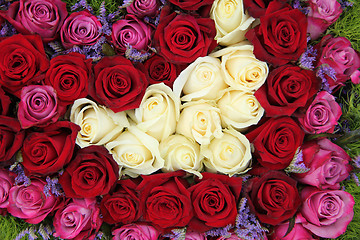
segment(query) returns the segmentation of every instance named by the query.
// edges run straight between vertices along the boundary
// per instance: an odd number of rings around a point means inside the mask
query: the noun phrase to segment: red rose
[[[297,149],[302,144],[305,133],[303,131],[293,119],[289,117],[280,117],[276,118],[271,118],[254,130],[245,135],[254,146],[255,150],[254,154],[261,165],[269,169],[278,170],[286,168],[292,160]]]
[[[178,171],[176,172],[166,173],[143,176],[143,180],[137,189],[140,193],[140,201],[143,205],[144,213],[144,219],[150,222],[161,229],[185,227],[193,216],[192,203],[190,197],[190,193],[187,189],[187,182],[182,178],[186,173],[182,171]]]
[[[21,127],[19,122],[17,119],[5,116],[0,116],[0,137],[1,141],[0,148],[0,162],[5,162],[11,159],[15,154],[21,147],[25,136],[25,132],[21,130]]]
[[[66,55],[61,55],[54,58],[50,60],[50,66],[46,74],[45,81],[45,85],[51,85],[56,91],[59,105],[64,106],[70,105],[77,99],[86,97],[88,93],[88,85],[89,80],[92,76],[92,60],[88,59],[86,60],[84,55],[77,53],[70,53]]]
[[[148,84],[145,74],[139,69],[134,67],[131,61],[121,56],[116,56],[114,57],[105,57],[102,59],[95,65],[94,70],[95,77],[94,82],[90,83],[89,92],[90,96],[94,98],[97,102],[106,106],[115,112],[123,111],[136,108],[139,106]],[[137,65],[140,67],[143,65]]]
[[[249,206],[251,211],[254,212],[261,222],[272,225],[276,225],[292,217],[296,212],[301,203],[300,196],[296,186],[297,182],[293,179],[282,172],[274,171],[270,171],[260,177],[257,177],[250,180],[245,187],[245,194],[248,200]]]
[[[42,41],[40,35],[30,35],[26,36],[19,34],[6,38],[0,42],[0,47],[1,51],[0,58],[0,83],[6,91],[19,97],[22,87],[33,83],[37,83],[44,79],[45,73],[49,66],[49,61],[46,56]]]
[[[119,176],[119,167],[112,157],[104,147],[93,145],[79,150],[75,157],[65,169],[64,173],[60,176],[59,181],[63,188],[66,196],[74,198],[89,198],[101,195],[107,194],[115,183]]]
[[[37,132],[32,132],[26,136],[21,150],[23,158],[23,165],[27,174],[45,176],[56,172],[64,167],[64,165],[68,164],[72,158],[75,145],[75,140],[80,127],[73,123],[66,121],[60,121],[41,129]]]
[[[189,10],[189,11],[193,10],[197,10],[201,8],[205,8],[211,6],[214,0],[176,0],[169,0],[169,2],[170,2],[184,10]]]
[[[200,232],[204,232],[216,227],[224,227],[229,224],[234,224],[237,214],[237,203],[239,199],[242,183],[242,178],[234,177],[231,178],[225,175],[210,173],[204,172],[206,173],[202,173],[203,178],[198,183],[188,189],[191,193],[191,198],[195,215],[193,219],[189,222],[189,227],[194,230]]]
[[[297,66],[289,65],[284,65],[273,70],[266,79],[266,83],[259,89],[255,92],[255,96],[265,110],[266,116],[273,117],[285,115],[290,116],[299,108],[305,106],[309,99],[315,95],[319,89],[320,83],[316,77],[314,71],[303,69]]]
[[[11,104],[11,100],[9,96],[7,95],[6,94],[2,88],[0,86],[0,115],[7,115],[9,111],[9,105]]]
[[[261,16],[265,15],[266,10],[270,2],[274,1],[276,0],[243,0],[244,7],[252,17],[256,18],[260,18]],[[286,0],[277,0],[279,1],[286,2]]]
[[[299,9],[294,9],[288,4],[277,1],[272,1],[266,10],[265,15],[260,17],[260,25],[256,26],[255,28],[248,31],[245,36],[254,46],[254,55],[260,60],[265,61],[274,65],[277,66],[283,65],[292,61],[296,61],[306,49],[307,45],[307,20],[305,15]]]
[[[115,191],[104,196],[101,202],[100,208],[103,216],[103,221],[110,224],[115,224],[119,223],[123,224],[127,224],[135,222],[139,219],[142,214],[141,207],[137,192],[135,190],[138,184],[136,184],[134,180],[130,179],[124,180],[119,180]]]
[[[182,64],[194,62],[199,57],[208,55],[216,46],[216,42],[214,39],[216,33],[214,21],[208,18],[195,18],[194,16],[183,14],[178,14],[171,10],[169,6],[165,6],[161,11],[160,20],[154,36],[155,45],[160,55],[161,55],[168,61],[177,64]]]

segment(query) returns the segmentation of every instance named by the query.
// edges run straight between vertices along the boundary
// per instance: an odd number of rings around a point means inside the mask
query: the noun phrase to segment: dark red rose
[[[11,100],[9,96],[7,95],[6,94],[2,88],[0,86],[0,115],[7,115],[9,111],[9,105],[11,104]]]
[[[27,174],[32,175],[45,176],[56,172],[61,169],[67,164],[69,163],[73,155],[77,134],[80,129],[80,127],[73,123],[66,121],[59,121],[44,128],[40,128],[37,132],[32,132],[27,135],[21,150],[23,158],[23,165]]]
[[[254,146],[255,150],[254,154],[261,165],[272,170],[278,170],[286,168],[292,160],[297,149],[302,144],[305,133],[291,117],[280,117],[276,118],[271,118],[261,125],[245,135]]]
[[[90,83],[89,92],[90,96],[94,98],[97,102],[106,106],[115,112],[123,111],[136,108],[139,106],[148,84],[147,78],[141,69],[142,65],[134,67],[131,61],[121,56],[117,56],[113,57],[105,57],[102,59],[95,65],[94,70],[95,77],[94,82]]]
[[[257,177],[250,179],[244,189],[250,209],[259,218],[260,222],[272,225],[276,225],[292,217],[296,212],[301,203],[296,181],[282,172],[274,171],[270,171],[260,177]]]
[[[0,58],[0,83],[6,91],[19,97],[20,97],[21,88],[27,85],[40,82],[45,77],[45,72],[49,66],[49,61],[46,56],[41,38],[39,35],[30,35],[26,36],[19,34],[6,38],[0,42],[0,47],[1,51]]]
[[[77,99],[86,97],[88,93],[89,80],[92,76],[92,59],[85,59],[85,56],[83,54],[75,53],[70,53],[68,54],[58,56],[50,60],[50,67],[46,73],[45,82],[46,85],[51,85],[56,91],[59,105],[64,106],[70,105]]]
[[[225,175],[204,172],[202,174],[203,178],[198,183],[188,189],[191,193],[191,199],[193,204],[194,214],[194,218],[190,221],[189,226],[192,229],[199,232],[204,232],[216,227],[224,227],[229,224],[234,224],[237,214],[237,205],[241,190],[242,182],[242,178],[238,177],[229,177]]]
[[[255,96],[265,110],[266,116],[271,117],[281,116],[285,115],[290,116],[300,107],[304,107],[310,99],[312,97],[316,94],[320,87],[320,83],[315,74],[314,71],[306,70],[294,65],[285,65],[272,70],[266,80],[266,83],[259,89],[255,92]]]
[[[138,184],[132,179],[127,179],[125,180],[119,180],[115,191],[104,196],[101,202],[100,208],[103,216],[103,221],[110,224],[118,224],[116,223],[127,224],[132,223],[138,220],[142,214],[141,204],[140,203],[137,192],[135,190]]]
[[[286,2],[286,0],[243,0],[244,8],[248,10],[248,12],[251,16],[255,18],[259,18],[264,15],[265,15],[266,10],[270,2],[275,1]]]
[[[260,25],[256,26],[255,28],[248,31],[245,36],[254,46],[254,53],[257,59],[273,64],[275,66],[283,65],[292,61],[296,61],[306,49],[307,45],[307,20],[305,15],[299,9],[294,9],[288,4],[277,1],[272,1],[266,10],[266,14],[260,17]]]
[[[66,196],[74,198],[89,198],[101,195],[107,194],[112,188],[119,176],[119,167],[105,147],[93,145],[79,150],[69,164],[65,169],[64,173],[60,176],[59,181],[63,188]]]
[[[169,2],[170,2],[184,10],[197,10],[204,7],[211,6],[214,0],[177,0],[169,0]]]
[[[214,21],[209,18],[197,18],[193,16],[185,14],[178,14],[171,10],[169,6],[165,6],[161,12],[159,25],[157,27],[154,37],[155,45],[159,54],[163,56],[166,60],[175,64],[180,64],[191,63],[199,57],[208,55],[216,46],[216,42],[214,39],[216,33]]]
[[[11,159],[15,154],[21,147],[22,146],[25,135],[25,133],[21,128],[19,121],[17,119],[5,116],[0,116],[0,140],[1,138],[0,145],[0,162],[5,162]]]
[[[181,177],[185,176],[185,172],[181,171],[176,171],[178,172],[165,173],[143,176],[143,180],[140,184],[137,189],[140,193],[140,201],[143,205],[144,213],[144,219],[150,222],[159,228],[166,231],[166,229],[173,228],[185,227],[193,216],[192,201],[191,203],[190,193],[187,189],[187,182]]]

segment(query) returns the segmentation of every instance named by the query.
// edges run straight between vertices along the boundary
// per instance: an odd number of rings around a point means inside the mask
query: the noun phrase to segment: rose
[[[292,61],[296,61],[306,49],[307,45],[307,20],[305,15],[299,9],[294,9],[287,4],[279,1],[270,2],[264,15],[260,17],[260,24],[253,29],[250,29],[245,36],[254,46],[254,55],[260,60],[265,61],[275,66],[283,65]]]
[[[132,223],[132,224],[125,225],[112,231],[112,233],[114,236],[113,240],[134,240],[132,239],[141,240],[157,240],[160,235],[160,232],[158,231],[153,227],[148,225],[142,224],[136,224]]]
[[[19,121],[17,119],[5,116],[0,116],[0,137],[1,141],[0,150],[0,162],[6,162],[11,159],[15,154],[21,147],[23,143],[23,141],[25,137],[25,133],[21,128]]]
[[[301,126],[306,133],[317,134],[326,132],[331,133],[334,131],[335,125],[337,125],[339,119],[342,114],[341,106],[335,101],[335,97],[326,91],[320,91],[316,96],[312,103],[310,104],[305,113],[298,114],[298,121],[300,122]]]
[[[239,132],[235,130],[230,128],[231,129],[224,129],[224,135],[220,138],[214,138],[208,146],[201,146],[201,154],[205,155],[204,163],[207,171],[214,172],[219,172],[224,174],[228,174],[230,177],[235,174],[245,173],[250,164],[252,156],[251,155],[251,149],[249,140],[243,135]]]
[[[203,233],[191,231],[187,231],[185,237],[185,239],[183,240],[205,240],[207,239],[205,234]],[[177,238],[171,238],[171,240],[175,240]]]
[[[171,10],[168,5],[161,9],[160,21],[154,35],[154,43],[160,55],[161,55],[168,61],[177,64],[184,64],[193,62],[199,57],[205,56],[215,48],[216,43],[213,39],[215,35],[214,21],[207,18],[196,18],[190,15],[184,14],[179,15]]]
[[[265,15],[267,9],[270,2],[274,1],[272,0],[243,0],[244,8],[244,9],[248,11],[251,16],[255,18],[259,18],[264,15]],[[276,1],[286,2],[286,0],[278,0]]]
[[[242,178],[230,177],[218,174],[204,172],[203,177],[198,183],[188,189],[191,193],[191,198],[193,205],[194,212],[195,217],[190,221],[189,226],[190,228],[200,232],[207,231],[215,227],[225,227],[226,225],[234,223],[237,213],[237,204],[240,195],[242,183]]]
[[[321,65],[330,66],[336,73],[336,81],[328,76],[327,79],[329,86],[331,90],[337,89],[337,87],[344,85],[344,82],[350,78],[354,84],[358,84],[360,81],[360,72],[358,69],[360,66],[360,56],[358,52],[354,50],[351,46],[351,42],[347,39],[343,37],[334,38],[330,35],[325,35],[322,39],[316,46],[318,53],[318,57],[316,67],[320,67]]]
[[[9,205],[9,198],[8,200],[10,190],[13,185],[14,185],[15,181],[15,174],[11,172],[4,169],[0,169],[0,208],[7,208]]]
[[[233,231],[230,236],[222,236],[216,239],[217,240],[243,240],[243,239],[238,237]],[[264,239],[263,237],[264,240],[268,240],[267,239],[266,235]]]
[[[159,143],[156,139],[145,133],[140,130],[134,126],[132,126],[122,133],[114,140],[106,144],[106,148],[108,149],[119,166],[121,170],[121,174],[127,175],[134,178],[140,175],[146,175],[151,174],[161,169],[164,165],[164,160],[161,156],[159,150]]]
[[[124,180],[119,180],[115,188],[114,192],[105,195],[101,201],[100,209],[103,216],[103,221],[110,224],[115,224],[119,223],[123,224],[127,224],[135,222],[141,217],[143,211],[142,211],[138,196],[135,190],[138,184],[134,180],[130,179]]]
[[[9,96],[5,94],[4,90],[0,87],[0,115],[7,115],[9,111],[9,105],[11,104],[11,100]]]
[[[218,108],[213,105],[210,101],[192,101],[183,105],[183,109],[180,115],[178,123],[176,127],[176,133],[181,134],[189,138],[193,139],[200,144],[209,144],[211,139],[215,137],[218,138],[223,135],[221,125],[220,116],[220,112]]]
[[[275,227],[273,233],[271,234],[269,239],[272,240],[305,240],[303,239],[311,240],[315,240],[312,235],[308,230],[303,227],[301,223],[295,223],[291,231],[287,234],[287,232],[289,228],[289,224],[288,222],[284,224],[280,224],[276,226]]]
[[[296,212],[301,203],[299,194],[296,186],[297,182],[293,179],[282,172],[276,171],[269,171],[262,176],[251,179],[245,188],[245,192],[250,209],[259,219],[262,223],[266,223],[274,226],[292,217]]]
[[[176,96],[173,92],[171,88],[162,83],[149,86],[146,90],[140,105],[137,109],[127,111],[127,113],[136,124],[139,129],[145,132],[159,141],[161,141],[165,139],[175,132],[177,122],[179,118],[180,112],[180,98]]]
[[[43,79],[46,71],[49,66],[49,61],[46,56],[42,41],[40,36],[36,35],[25,36],[20,34],[17,34],[0,41],[0,49],[2,49],[2,53],[0,56],[0,85],[2,85],[5,91],[20,97],[20,92],[23,87],[32,83],[36,83]]]
[[[14,2],[10,5],[8,10],[0,12],[0,16],[4,18],[19,32],[26,35],[35,34],[39,34],[45,42],[49,42],[55,39],[64,21],[68,14],[66,7],[66,3],[59,0],[49,1],[51,0],[20,0],[19,2]]]
[[[301,198],[303,202],[300,211],[303,217],[302,220],[302,225],[317,236],[325,238],[337,238],[346,231],[346,227],[351,221],[354,215],[353,208],[354,204],[355,204],[353,196],[349,193],[339,190],[330,190],[320,191],[314,187],[305,187],[301,193]]]
[[[190,11],[194,10],[194,11],[206,8],[208,8],[213,4],[213,0],[195,0],[197,1],[189,0],[170,0],[168,1],[175,5],[184,10],[188,10]]]
[[[272,170],[278,170],[286,168],[291,162],[298,147],[303,143],[304,133],[294,120],[289,117],[279,117],[277,118],[271,118],[246,135],[249,140],[254,146],[255,150],[254,154],[261,165]]]
[[[21,98],[20,102],[18,106],[18,118],[23,129],[32,127],[33,126],[37,126],[41,127],[49,125],[51,123],[56,122],[59,117],[57,99],[56,93],[53,87],[44,85],[31,85],[23,88],[21,92]]]
[[[214,20],[215,24],[216,32],[215,40],[217,40],[217,43],[221,45],[228,46],[241,42],[245,39],[245,34],[250,27],[252,23],[255,19],[251,17],[245,12],[244,7],[242,1],[222,0],[215,0],[212,5],[210,12],[210,18]]]
[[[89,92],[90,96],[94,98],[97,102],[106,106],[115,112],[123,111],[136,108],[139,106],[148,84],[145,74],[140,70],[141,64],[136,69],[133,65],[131,61],[121,56],[116,56],[112,57],[104,57],[95,65],[94,70],[95,77],[94,82],[90,82]]]
[[[163,172],[170,172],[179,170],[183,170],[187,172],[191,173],[201,178],[201,171],[203,167],[203,157],[200,153],[200,145],[194,141],[182,135],[176,134],[170,136],[166,139],[160,142],[159,149],[161,157],[164,159],[164,166],[162,169]]]
[[[208,56],[204,57],[200,57],[197,59],[181,72],[179,76],[177,77],[173,87],[175,95],[180,97],[181,94],[183,94],[182,101],[187,101],[205,99],[211,100],[216,99],[219,95],[221,90],[225,90],[224,89],[229,86],[224,82],[224,74],[221,69],[220,60],[213,57]]]
[[[46,196],[43,191],[46,184],[46,182],[40,179],[36,178],[30,178],[31,182],[29,186],[23,185],[18,185],[14,186],[10,189],[9,196],[9,205],[7,208],[9,213],[15,217],[20,218],[29,223],[33,224],[37,224],[44,220],[48,215],[59,207],[60,207],[60,198],[56,197],[50,193]]]
[[[255,96],[265,110],[266,116],[273,117],[285,115],[290,116],[300,107],[304,107],[307,103],[317,92],[320,86],[320,82],[316,77],[314,72],[310,70],[306,70],[294,65],[284,65],[271,71],[264,85],[256,91]]]
[[[211,54],[211,56],[216,57],[221,57],[221,65],[222,69],[225,74],[225,82],[231,87],[237,90],[242,90],[247,92],[256,90],[261,87],[264,83],[267,77],[268,73],[268,67],[266,63],[258,60],[253,53],[253,46],[246,41],[223,49]]]
[[[131,4],[131,5],[126,8],[127,12],[136,16],[140,18],[143,18],[144,16],[148,16],[152,17],[156,15],[158,11],[160,3],[156,0],[134,0]]]
[[[101,35],[99,31],[102,26],[98,19],[87,10],[77,12],[73,12],[70,16],[67,17],[62,26],[60,32],[61,42],[65,48],[70,48],[76,45],[93,45],[97,42]]]
[[[240,131],[246,130],[249,126],[257,124],[260,120],[264,114],[264,110],[258,101],[255,97],[252,92],[246,92],[239,90],[235,90],[231,88],[227,88],[223,93],[222,97],[217,101],[217,105],[220,110],[221,121],[223,127],[232,127]]]
[[[95,235],[99,230],[101,226],[102,222],[100,215],[100,210],[96,202],[96,199],[88,198],[82,199],[73,199],[66,204],[60,209],[56,212],[53,220],[53,224],[55,229],[53,236],[58,237],[65,239],[72,239],[76,240],[87,239],[91,239],[95,238]]]
[[[342,12],[341,4],[335,0],[311,0],[308,1],[309,5],[309,11],[307,15],[307,20],[308,24],[307,31],[310,35],[313,40],[318,38],[326,29],[338,19]]]
[[[59,181],[63,188],[66,196],[75,198],[93,197],[105,194],[109,192],[115,183],[119,176],[119,167],[105,148],[101,146],[91,146],[80,149],[67,167],[65,168],[64,173],[60,176]]]
[[[75,101],[71,109],[70,117],[70,121],[78,125],[81,129],[78,133],[77,137],[76,142],[80,147],[86,147],[90,145],[104,145],[115,138],[122,132],[125,127],[130,126],[126,116],[125,112],[121,112],[115,113],[111,110],[103,106],[98,105],[94,102],[85,98],[75,100]]]
[[[349,165],[350,157],[343,149],[326,138],[321,139],[316,141],[312,141],[304,143],[301,148],[303,159],[305,166],[310,169],[307,173],[295,174],[295,178],[300,182],[310,185],[315,186],[320,189],[340,189],[340,183],[348,177],[350,172],[353,168]]]
[[[165,173],[146,176],[142,176],[143,180],[137,188],[140,194],[140,201],[143,205],[144,213],[144,220],[148,221],[160,229],[164,230],[167,228],[176,228],[185,227],[193,216],[192,203],[190,197],[190,193],[187,189],[188,185],[186,180],[182,178],[185,174],[182,170],[177,172]]]
[[[56,172],[64,167],[64,165],[68,164],[72,158],[75,145],[75,139],[80,128],[76,125],[70,122],[64,121],[60,121],[41,129],[36,132],[32,132],[26,136],[21,151],[23,160],[22,164],[24,167],[27,174],[32,175],[39,175],[44,176]]]
[[[59,102],[59,105],[64,106],[70,105],[77,99],[86,97],[88,93],[88,84],[89,80],[92,76],[92,60],[88,59],[86,60],[84,55],[77,53],[68,53],[70,54],[62,55],[58,56],[51,59],[49,68],[46,74],[45,80],[45,84],[53,87],[56,91]]]

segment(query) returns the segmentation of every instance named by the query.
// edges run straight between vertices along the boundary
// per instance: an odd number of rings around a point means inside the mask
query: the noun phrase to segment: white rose
[[[209,101],[199,101],[195,102],[189,102],[184,104],[176,129],[176,132],[190,138],[194,139],[200,144],[209,144],[211,139],[215,137],[218,138],[222,136],[222,132],[220,116],[220,110],[216,107]]]
[[[179,118],[180,112],[180,101],[179,97],[176,97],[170,87],[169,87],[162,83],[158,84],[155,84],[148,87],[140,104],[138,108],[127,112],[132,120],[136,123],[138,128],[150,135],[154,137],[159,141],[165,139],[169,136],[174,133],[176,128],[176,124]]]
[[[90,145],[104,145],[116,137],[122,132],[124,128],[130,126],[125,113],[123,112],[114,113],[111,109],[107,108],[104,106],[98,105],[95,102],[85,98],[81,98],[76,100],[73,105],[71,109],[70,117],[70,121],[80,126],[81,130],[79,132],[77,136],[76,142],[81,148],[86,147]]]
[[[205,99],[212,100],[217,98],[220,91],[228,87],[228,86],[224,81],[225,76],[221,69],[221,63],[219,59],[213,57],[207,56],[205,57],[201,57],[191,64],[185,69],[182,71],[175,81],[173,87],[175,95],[179,96],[183,93],[182,101],[189,101],[194,100]]]
[[[245,39],[245,35],[249,28],[251,24],[255,19],[244,12],[243,1],[241,0],[215,0],[210,11],[210,18],[214,20],[217,33],[214,39],[221,45],[227,46],[241,42]]]
[[[235,174],[240,174],[245,172],[249,169],[251,162],[251,150],[250,143],[246,137],[239,132],[235,130],[230,128],[231,129],[224,129],[224,134],[221,138],[217,138],[213,139],[209,145],[205,146],[201,146],[201,153],[205,156],[204,163],[207,171],[214,172],[219,172],[231,176]]]
[[[221,112],[222,126],[225,128],[231,126],[238,130],[246,130],[247,127],[257,124],[263,115],[265,111],[257,100],[252,92],[245,92],[238,90],[234,90],[229,88],[223,92],[223,96],[218,100],[217,105]]]
[[[114,159],[119,165],[121,170],[120,175],[127,175],[134,178],[140,175],[148,175],[153,173],[160,169],[164,167],[164,160],[161,156],[159,150],[159,142],[154,138],[138,129],[134,126],[132,126],[122,133],[114,140],[105,145],[106,147],[112,155]]]
[[[193,140],[181,135],[175,134],[161,142],[159,147],[161,156],[164,158],[165,162],[163,172],[168,172],[180,170],[183,170],[193,174],[201,178],[203,176],[199,173],[202,170],[203,166],[202,162],[203,156],[200,155],[200,145]]]
[[[223,70],[225,74],[225,82],[230,86],[237,90],[250,91],[255,91],[263,85],[268,75],[268,67],[266,63],[256,59],[253,53],[253,46],[246,41],[223,49],[211,54],[211,56],[216,57],[221,57],[221,65]]]

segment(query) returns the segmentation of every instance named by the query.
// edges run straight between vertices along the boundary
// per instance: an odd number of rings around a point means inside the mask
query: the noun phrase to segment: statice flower
[[[301,67],[305,69],[313,70],[314,68],[314,62],[316,61],[317,51],[312,45],[308,44],[306,51],[301,55],[299,62]],[[308,37],[308,42],[310,38],[311,37]]]
[[[331,67],[327,64],[323,64],[318,68],[316,73],[317,77],[321,78],[322,82],[322,90],[326,91],[330,93],[332,92],[332,91],[328,82],[325,75],[326,75],[331,78],[335,81],[336,81],[336,71]]]
[[[301,5],[301,1],[299,0],[294,0],[292,4],[292,6],[294,9],[298,9],[306,15],[309,13],[309,9],[308,7],[304,7]]]
[[[27,239],[30,240],[34,240],[38,238],[35,231],[35,227],[32,226],[32,227],[27,228],[19,233],[14,240],[19,240],[23,239],[23,237],[27,236]]]
[[[71,7],[71,11],[74,11],[82,8],[85,9],[86,9],[93,14],[93,10],[91,6],[87,4],[86,0],[80,0],[80,1],[76,3]]]
[[[181,228],[177,229],[172,229],[171,232],[173,233],[165,234],[162,236],[165,237],[175,240],[184,240],[186,235],[186,228]]]
[[[43,240],[47,240],[51,239],[51,237],[54,232],[53,228],[49,225],[45,225],[41,223],[37,232],[41,236]]]
[[[100,14],[101,15],[97,16],[102,25],[101,30],[100,28],[99,33],[111,36],[112,30],[111,30],[113,22],[117,16],[118,17],[121,13],[120,8],[116,11],[112,13],[108,14],[106,13],[105,2],[105,1],[101,3],[100,10]]]
[[[25,186],[29,186],[31,182],[29,178],[26,176],[24,171],[21,165],[17,163],[16,165],[12,165],[9,170],[17,174],[17,177],[15,179],[15,185],[24,184]]]
[[[234,226],[230,224],[222,228],[215,228],[210,230],[206,232],[205,231],[205,235],[214,237],[218,237],[216,236],[227,238],[231,236],[231,233],[229,232],[233,227]]]
[[[58,197],[60,196],[64,196],[65,195],[63,191],[61,186],[58,181],[58,178],[53,178],[51,179],[48,175],[46,179],[47,184],[44,187],[44,193],[46,196],[50,196],[50,193]]]
[[[292,161],[289,166],[285,169],[285,172],[298,173],[304,173],[310,171],[310,168],[307,168],[303,161],[303,153],[299,146],[296,152]]]
[[[346,9],[348,7],[352,7],[353,5],[353,3],[345,0],[337,0],[340,4],[342,8],[342,9]]]
[[[131,5],[134,0],[124,0],[122,5],[118,7],[121,9],[126,8]]]
[[[11,36],[18,33],[17,32],[16,30],[10,23],[6,22],[4,23],[3,23],[1,28],[0,31],[0,37],[7,37]]]
[[[139,51],[131,46],[129,44],[127,47],[126,45],[125,57],[130,60],[136,62],[143,62],[148,59],[151,55],[151,53],[149,52],[143,52]]]

